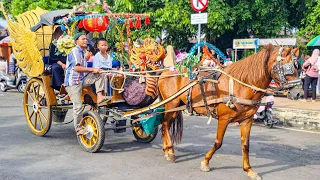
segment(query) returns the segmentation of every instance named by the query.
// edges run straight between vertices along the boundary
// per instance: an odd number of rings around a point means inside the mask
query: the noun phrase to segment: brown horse
[[[283,84],[289,81],[297,79],[297,58],[300,54],[299,48],[294,49],[290,48],[275,48],[271,45],[267,45],[259,52],[233,64],[225,68],[224,71],[233,77],[247,84],[263,89],[267,89],[272,78],[278,83]],[[230,108],[224,103],[220,103],[216,105],[216,114],[218,118],[218,123],[216,139],[213,147],[206,154],[204,159],[201,163],[201,171],[210,171],[209,162],[213,155],[222,145],[224,135],[229,123],[237,122],[240,124],[242,153],[243,157],[243,169],[251,179],[262,179],[251,167],[249,161],[249,142],[250,132],[253,121],[253,116],[256,112],[259,105],[259,101],[264,96],[264,92],[254,90],[237,82],[234,82],[233,89],[233,97],[241,98],[258,102],[256,105],[252,105],[234,104],[235,108]],[[181,112],[169,112],[164,114],[164,118],[162,122],[163,144],[163,149],[166,159],[175,162],[175,155],[173,145],[175,140],[179,142],[182,135],[182,119]],[[158,82],[159,88],[162,98],[168,98],[189,83],[189,78],[179,76],[175,77],[160,77]],[[216,86],[216,98],[229,97],[230,93],[229,86],[229,77],[223,74],[218,79],[219,82]],[[181,95],[169,103],[165,105],[165,109],[168,110],[178,107],[179,105],[187,103],[187,92]],[[203,96],[201,93],[200,84],[193,87],[191,95],[192,103],[203,102]],[[207,99],[214,98],[213,93],[214,88],[212,83],[208,82],[204,84],[204,94]],[[207,115],[207,108],[203,106],[192,109],[198,114]],[[200,72],[197,78],[210,74],[207,72]],[[214,105],[208,106],[212,112],[215,108]],[[167,75],[172,72],[165,72],[161,75]],[[170,127],[172,132],[170,137]]]

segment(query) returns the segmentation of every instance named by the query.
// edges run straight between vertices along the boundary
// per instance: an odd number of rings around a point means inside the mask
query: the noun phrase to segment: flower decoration
[[[192,69],[197,66],[200,62],[201,53],[196,55],[194,55],[187,53],[183,52],[185,53],[179,53],[176,57],[177,61],[176,59],[177,64],[175,66],[179,73],[183,73],[183,69],[185,68],[188,70],[184,73],[185,77],[189,77],[191,78],[193,77],[192,73]]]
[[[184,57],[188,54],[186,52],[182,52],[181,54],[181,52],[177,55],[176,56],[176,61],[177,63],[181,62],[186,58]]]
[[[57,49],[56,55],[61,55],[65,56],[75,47],[75,43],[73,37],[70,36],[66,33],[65,33],[58,38],[53,41],[54,45],[58,48]]]

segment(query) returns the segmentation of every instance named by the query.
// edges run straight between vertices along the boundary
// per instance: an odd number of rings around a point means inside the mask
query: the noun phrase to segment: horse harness
[[[196,70],[193,77],[198,80],[202,97],[203,102],[192,104],[192,86],[187,92],[187,102],[186,107],[189,113],[193,115],[193,108],[206,106],[205,107],[206,109],[206,113],[209,118],[208,124],[211,120],[211,118],[215,118],[216,119],[218,118],[217,113],[217,105],[220,103],[225,103],[225,105],[231,109],[235,109],[235,103],[252,106],[257,106],[261,103],[261,99],[257,100],[253,100],[240,98],[235,97],[233,92],[234,88],[234,82],[232,78],[229,79],[229,96],[227,97],[217,98],[216,95],[216,84],[218,83],[214,82],[214,81],[218,81],[219,77],[220,79],[221,73],[216,71],[215,71],[208,75],[200,77],[198,77],[199,73],[202,70]],[[213,87],[212,95],[213,99],[207,99],[205,93],[204,86],[205,82],[212,83],[212,89]],[[212,110],[214,111],[210,111],[209,106],[213,104],[214,109]]]
[[[276,61],[277,61],[275,65],[272,68],[271,74],[276,76],[279,81],[280,85],[280,86],[284,86],[289,83],[288,82],[286,79],[287,74],[288,75],[292,75],[294,74],[296,69],[298,69],[298,59],[292,51],[291,54],[292,58],[289,64],[283,64],[282,61],[284,59],[282,56],[283,49],[282,46],[279,50],[278,55]]]

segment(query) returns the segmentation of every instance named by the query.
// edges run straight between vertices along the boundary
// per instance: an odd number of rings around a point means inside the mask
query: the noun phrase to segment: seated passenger
[[[99,51],[100,52],[97,52],[94,58],[93,65],[94,68],[109,69],[113,68],[112,67],[112,56],[107,53],[108,47],[108,43],[106,39],[100,38],[97,43],[97,47]]]
[[[58,91],[60,91],[61,85],[63,84],[64,80],[64,71],[66,68],[66,58],[68,57],[61,55],[56,55],[57,49],[57,48],[51,41],[49,49],[49,64],[52,65],[52,76],[50,84],[50,86],[54,89]],[[52,35],[52,42],[54,39],[58,39],[63,33],[59,26],[54,32]]]
[[[93,68],[100,68],[106,70],[111,69],[112,67],[112,57],[107,52],[108,48],[108,44],[106,39],[102,38],[98,40],[97,45],[98,50],[99,50],[94,57],[93,64]],[[110,77],[108,76],[106,76],[105,83],[105,89],[109,89],[108,88],[108,84]],[[108,91],[106,90],[106,95],[110,95],[109,96],[111,100],[111,94],[107,94]]]
[[[87,62],[92,62],[93,63],[94,58],[95,54],[95,50],[93,46],[89,44],[88,43],[88,48],[87,46],[85,55]]]
[[[73,113],[74,125],[77,135],[80,135],[85,133],[84,129],[80,127],[80,122],[82,118],[82,99],[81,101],[82,88],[90,86],[93,84],[95,84],[97,96],[97,104],[110,100],[103,94],[104,92],[105,82],[105,78],[104,74],[101,74],[101,68],[88,68],[84,53],[88,42],[85,34],[81,33],[77,33],[74,37],[77,46],[68,54],[66,66],[66,74],[64,84],[68,93],[73,104]]]

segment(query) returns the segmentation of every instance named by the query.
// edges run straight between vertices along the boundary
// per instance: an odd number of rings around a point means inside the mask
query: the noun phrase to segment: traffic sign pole
[[[199,22],[198,27],[198,54],[200,54],[200,45],[201,31],[201,25]],[[201,13],[200,11],[199,13]]]
[[[208,0],[190,0],[192,8],[197,12],[199,13],[199,16],[195,14],[192,14],[191,17],[191,24],[198,24],[198,36],[197,34],[198,42],[198,54],[200,54],[200,49],[201,31],[201,23],[207,23],[207,14],[201,14],[201,11],[205,10],[208,5]],[[201,21],[204,19],[205,19],[205,22]],[[197,17],[193,16],[196,15]],[[200,22],[199,20],[200,17]],[[204,15],[206,16],[203,16]],[[206,18],[203,18],[204,17]],[[198,23],[195,23],[196,22]]]
[[[199,22],[198,27],[198,54],[200,54],[200,45],[201,31],[201,25]],[[199,7],[199,1],[197,1],[197,7]],[[201,11],[198,12],[201,13]]]

